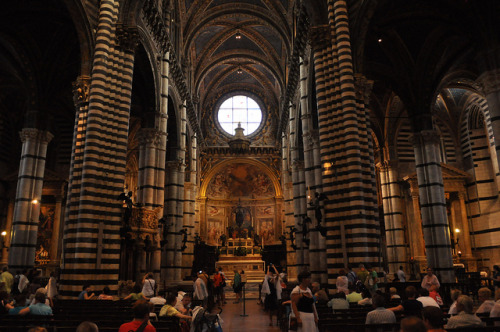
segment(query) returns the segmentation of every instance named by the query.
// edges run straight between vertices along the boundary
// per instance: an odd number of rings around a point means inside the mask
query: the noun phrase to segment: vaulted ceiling
[[[199,101],[202,117],[209,117],[216,102],[223,96],[240,92],[245,92],[255,96],[268,108],[270,113],[277,111],[280,97],[283,93],[286,85],[287,57],[290,53],[293,28],[294,1],[280,0],[186,0],[181,5],[180,11],[182,25],[183,47],[183,57],[190,62],[193,93]]]

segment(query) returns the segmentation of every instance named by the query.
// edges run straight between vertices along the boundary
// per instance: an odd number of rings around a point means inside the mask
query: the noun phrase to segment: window
[[[260,127],[262,120],[262,112],[258,104],[252,98],[241,95],[236,95],[225,100],[218,109],[218,122],[224,131],[231,135],[235,135],[235,128],[237,128],[240,122],[241,127],[245,129],[244,134],[247,136],[252,134]]]

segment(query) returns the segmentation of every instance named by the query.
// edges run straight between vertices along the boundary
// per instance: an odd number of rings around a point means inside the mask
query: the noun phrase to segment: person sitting
[[[13,305],[9,295],[6,291],[0,291],[0,314],[7,314],[10,309],[14,308],[14,305]]]
[[[496,301],[494,306],[490,312],[490,317],[500,317],[500,288],[495,291],[495,301]],[[496,325],[500,325],[500,322],[496,322]]]
[[[429,292],[429,296],[434,299],[439,306],[442,306],[444,303],[439,293],[438,292],[438,287],[435,285],[431,285]]]
[[[428,332],[446,332],[443,328],[443,322],[444,316],[442,310],[438,308],[432,306],[428,306],[430,307],[425,307],[422,311],[423,320]]]
[[[142,288],[141,287],[138,283],[136,283],[133,288],[131,293],[122,300],[133,300],[131,301],[144,300],[149,301],[149,299],[143,295],[143,294],[141,291]]]
[[[349,309],[349,303],[346,299],[346,296],[344,292],[338,292],[333,295],[333,296],[331,300],[327,303],[327,306],[332,308],[334,313],[335,311],[336,310]]]
[[[336,285],[338,293],[339,292],[344,292],[346,295],[349,294],[348,285],[348,279],[346,275],[346,273],[344,269],[340,269],[339,274],[339,275],[336,280]]]
[[[152,304],[143,300],[141,300],[136,302],[136,303],[133,307],[133,311],[134,319],[130,322],[122,324],[119,329],[119,332],[124,332],[135,331],[142,326],[144,326],[143,332],[156,332],[155,327],[150,323],[149,318],[150,313],[152,308]]]
[[[113,300],[113,296],[109,294],[111,293],[110,288],[107,286],[106,285],[103,289],[102,293],[96,298],[99,300]]]
[[[489,288],[483,287],[478,290],[478,299],[481,304],[478,309],[477,308],[476,314],[485,314],[489,315],[495,304],[495,303],[491,298],[491,291]]]
[[[179,312],[175,307],[175,306],[177,302],[177,298],[175,294],[169,294],[167,297],[166,301],[166,305],[161,308],[159,315],[161,317],[172,317],[174,316],[179,318],[188,320],[191,319],[191,316],[185,315]]]
[[[421,311],[423,307],[422,302],[416,300],[416,290],[414,286],[409,286],[405,288],[405,292],[407,299],[402,302],[402,304],[396,307],[390,308],[388,310],[399,312],[397,311],[404,311],[405,316],[414,316],[421,317]]]
[[[162,305],[162,306],[166,304],[166,300],[164,296],[166,292],[162,291],[156,296],[151,298],[150,301],[153,305]]]
[[[401,323],[400,328],[401,326],[400,332],[426,332],[427,330],[425,325],[423,321],[419,318],[414,316],[410,316],[405,318],[401,320]]]
[[[370,292],[371,291],[365,290],[362,293],[362,300],[358,301],[358,305],[362,306],[367,305],[372,305],[372,296]]]
[[[397,289],[394,287],[390,287],[389,291],[390,299],[388,305],[390,307],[394,307],[401,304],[401,298],[397,292]]]
[[[349,293],[346,297],[346,300],[350,303],[358,303],[361,299],[362,301],[362,295],[356,291],[356,286],[354,285],[349,285]]]
[[[384,307],[385,303],[385,300],[383,296],[378,294],[374,294],[372,301],[374,310],[369,312],[366,317],[366,321],[365,324],[387,324],[396,323],[396,318],[394,312],[389,310]]]
[[[459,328],[464,327],[470,327],[481,326],[482,322],[480,318],[473,314],[473,301],[470,297],[465,295],[462,295],[458,297],[456,306],[458,314],[449,318],[446,328],[447,329]]]
[[[21,310],[20,310],[19,314],[22,315],[28,314],[34,315],[47,316],[52,315],[52,308],[49,306],[45,304],[46,299],[46,295],[45,294],[41,292],[37,292],[35,296],[35,304],[32,304],[28,307]]]
[[[315,298],[315,303],[320,304],[324,304],[328,302],[328,296],[324,290],[322,289],[321,288],[319,283],[317,282],[312,282],[311,285],[313,296],[314,300]]]
[[[422,304],[424,308],[428,306],[430,306],[439,307],[438,303],[431,297],[429,296],[429,292],[427,289],[423,288],[422,287],[419,291],[420,296],[417,299],[418,302],[419,300]]]
[[[96,295],[90,291],[92,291],[91,288],[90,284],[87,283],[83,285],[82,290],[78,297],[79,300],[87,300],[91,299]]]
[[[191,311],[190,307],[191,303],[191,297],[190,295],[186,293],[182,298],[181,302],[180,300],[179,302],[178,297],[175,305],[175,309],[177,309],[180,313],[185,315],[189,315]]]
[[[26,295],[22,294],[20,294],[15,297],[15,301],[14,308],[11,308],[8,313],[10,315],[19,315],[21,310],[22,310],[28,307],[26,302],[27,300]],[[27,314],[27,312],[22,313],[25,314]]]
[[[99,332],[99,330],[96,324],[92,322],[88,321],[85,321],[81,323],[77,326],[76,332]]]
[[[455,315],[458,313],[456,309],[456,302],[459,296],[463,294],[462,293],[459,289],[453,289],[451,292],[450,296],[452,301],[453,301],[448,312],[449,315]]]

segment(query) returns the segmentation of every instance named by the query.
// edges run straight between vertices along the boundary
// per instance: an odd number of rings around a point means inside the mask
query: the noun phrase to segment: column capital
[[[133,53],[138,45],[139,43],[139,35],[137,27],[133,27],[118,23],[116,29],[116,36],[118,43],[123,50],[127,52]]]
[[[368,80],[365,76],[357,72],[354,76],[355,80],[355,84],[356,96],[359,100],[363,100],[366,106],[369,102],[370,96],[372,89],[373,85],[373,81],[372,80]]]
[[[138,138],[140,146],[141,145],[149,145],[158,146],[160,143],[160,138],[161,140],[162,133],[155,128],[141,128],[138,132],[137,138]]]
[[[316,51],[317,50],[323,49],[327,47],[327,46],[331,46],[331,34],[330,30],[331,30],[330,26],[327,24],[328,25],[323,25],[315,26],[310,28],[310,37],[312,49]]]
[[[179,159],[171,161],[167,161],[165,164],[165,168],[168,169],[175,169],[178,171],[182,171],[182,167],[184,167],[186,166],[182,158],[179,158]]]
[[[20,134],[20,138],[23,143],[27,141],[32,140],[40,141],[45,143],[49,143],[52,139],[54,135],[47,131],[43,131],[35,128],[23,128],[19,134]]]
[[[413,134],[409,139],[413,146],[419,146],[423,144],[430,143],[439,144],[440,142],[440,136],[438,132],[434,130],[423,130],[421,131]]]
[[[377,164],[377,169],[378,167],[380,171],[387,171],[393,169],[397,169],[398,163],[398,161],[396,160],[385,160],[378,163]]]
[[[73,97],[73,101],[75,105],[75,106],[79,107],[83,104],[89,102],[90,76],[79,76],[72,84]]]
[[[481,74],[478,78],[478,81],[480,85],[481,89],[485,96],[486,96],[492,93],[496,93],[500,92],[500,69],[493,69],[495,70],[486,71]]]
[[[293,170],[297,171],[297,170],[305,168],[304,167],[304,162],[302,160],[294,159],[291,164]]]

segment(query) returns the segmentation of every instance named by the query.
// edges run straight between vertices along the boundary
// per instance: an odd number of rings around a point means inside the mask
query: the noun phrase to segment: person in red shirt
[[[133,307],[134,320],[130,322],[122,324],[120,327],[119,332],[135,332],[138,328],[145,324],[144,332],[156,332],[155,328],[149,321],[149,316],[151,309],[152,304],[148,302],[139,300]]]

